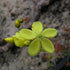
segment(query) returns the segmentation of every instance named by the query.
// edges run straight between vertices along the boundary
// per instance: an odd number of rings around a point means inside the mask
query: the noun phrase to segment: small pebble
[[[17,17],[18,16],[16,12],[12,12],[11,14],[12,20],[15,20]]]
[[[34,70],[34,67],[30,67],[30,70]]]

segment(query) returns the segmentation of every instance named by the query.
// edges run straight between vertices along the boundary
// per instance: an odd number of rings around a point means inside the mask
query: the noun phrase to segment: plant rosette
[[[53,53],[55,49],[54,50],[54,46],[53,43],[47,38],[52,38],[56,36],[57,34],[57,30],[53,28],[48,28],[44,30],[43,31],[43,26],[41,22],[37,21],[33,23],[32,26],[32,30],[26,29],[21,29],[20,32],[21,35],[25,37],[24,38],[29,40],[33,40],[30,44],[28,49],[28,53],[32,56],[34,56],[38,54],[40,52],[41,46],[42,45],[43,50],[47,51],[45,52]]]
[[[20,45],[22,45],[23,44],[22,41],[24,42],[25,40],[28,40],[29,41],[29,40],[32,40],[32,42],[29,44],[29,47],[28,47],[28,52],[31,56],[34,56],[37,55],[40,52],[41,48],[46,52],[48,52],[48,53],[53,53],[55,49],[53,43],[48,38],[52,38],[55,37],[57,35],[57,30],[53,28],[47,28],[47,29],[43,30],[43,26],[41,22],[37,21],[32,24],[32,30],[29,30],[29,29],[22,29],[18,33],[16,33],[16,35],[13,37],[18,39],[21,40],[21,41],[15,40],[16,44],[20,42]],[[42,44],[42,47],[41,47]],[[23,40],[24,40],[24,41]],[[18,42],[17,41],[18,41]]]

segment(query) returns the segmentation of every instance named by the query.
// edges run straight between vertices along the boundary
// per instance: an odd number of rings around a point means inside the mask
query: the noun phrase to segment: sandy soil
[[[48,25],[45,27],[50,28],[48,27],[55,28],[58,30],[58,34],[56,38],[53,39],[59,39],[58,42],[62,45],[63,45],[64,48],[70,45],[70,32],[67,32],[63,30],[66,28],[70,28],[70,0],[58,0],[60,1],[56,1],[50,5],[49,5],[48,9],[46,6],[40,10],[42,12],[37,15],[39,15],[39,19],[38,20],[42,22],[42,23]],[[16,20],[21,17],[21,18],[25,18],[26,16],[30,18],[29,19],[30,21],[33,17],[35,12],[34,9],[35,6],[34,1],[30,0],[0,0],[0,12],[1,10],[0,15],[0,38],[4,38],[9,37],[15,34],[15,32],[19,31],[18,30],[14,25],[15,20]],[[46,61],[44,62],[42,58],[45,53],[44,52],[40,52],[37,56],[32,57],[28,54],[27,49],[28,51],[28,47],[24,47],[20,48],[16,47],[12,47],[14,48],[10,48],[7,52],[0,53],[0,70],[47,70],[48,66],[47,63],[48,61]],[[50,60],[48,60],[53,62],[51,63],[55,65],[56,65],[56,56],[59,56],[55,54],[57,53],[53,53],[52,56],[54,57]],[[10,14],[12,13],[16,13],[14,17]],[[1,20],[5,19],[3,18],[7,18],[3,21],[1,21]],[[27,22],[26,26],[29,25]],[[45,54],[49,55],[48,53]],[[61,55],[61,53],[58,54]],[[52,42],[55,43],[57,42]],[[66,38],[67,37],[69,38]]]

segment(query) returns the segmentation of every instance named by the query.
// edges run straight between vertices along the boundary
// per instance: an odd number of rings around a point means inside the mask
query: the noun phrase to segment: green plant
[[[48,38],[52,38],[56,36],[57,34],[57,30],[53,28],[48,28],[44,30],[43,29],[42,23],[38,21],[36,23],[35,21],[32,25],[32,30],[26,29],[22,29],[18,32],[12,37],[14,39],[15,45],[20,47],[24,46],[24,42],[27,41],[33,40],[32,41],[29,45],[28,49],[28,53],[32,56],[34,56],[38,54],[40,52],[41,46],[42,44],[42,49],[47,52],[52,53],[53,53],[55,49],[54,50],[54,45],[52,43]],[[8,42],[8,41],[7,37],[5,40]]]
[[[23,23],[23,18],[20,18],[18,19],[19,23]]]
[[[19,28],[20,27],[20,23],[17,19],[15,22],[15,27]]]
[[[23,18],[19,18],[19,19],[15,21],[15,27],[19,28],[21,24],[22,22],[23,24]]]
[[[20,36],[21,36],[20,32],[16,32],[16,34],[11,37],[9,37],[5,38],[5,41],[9,43],[14,44],[18,47],[23,47],[25,45],[29,45],[30,43],[30,41],[24,38],[22,40]],[[19,38],[18,39],[18,37],[19,37]]]

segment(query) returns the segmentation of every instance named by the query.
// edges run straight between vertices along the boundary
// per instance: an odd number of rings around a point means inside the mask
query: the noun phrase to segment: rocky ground
[[[31,22],[32,24],[32,20],[33,18],[35,22],[37,20],[42,22],[44,26],[45,23],[47,28],[51,27],[52,28],[56,28],[58,32],[58,36],[57,34],[56,38],[51,39],[55,46],[56,43],[58,48],[58,43],[59,43],[61,48],[68,50],[70,49],[70,0],[54,0],[49,2],[49,0],[45,0],[48,2],[41,4],[42,0],[0,0],[0,38],[3,39],[7,37],[9,37],[15,34],[18,30],[14,25],[14,22],[19,18],[24,18],[28,17],[28,21],[24,23],[23,22],[23,26],[24,28],[28,27],[28,24],[29,26]],[[19,48],[14,46],[15,47],[11,48],[6,52],[1,52],[0,55],[0,70],[48,70],[49,67],[49,63],[52,64],[50,67],[51,68],[58,64],[56,63],[58,59],[58,56],[60,59],[63,54],[63,51],[61,54],[60,50],[58,53],[56,52],[52,54],[47,53],[43,52],[41,52],[36,56],[32,57],[28,54],[27,49],[28,51],[28,47]],[[52,59],[49,59],[48,56],[51,55],[53,56]],[[37,16],[35,18],[35,16],[37,12]],[[37,3],[39,4],[37,5],[36,2]],[[40,10],[39,8],[37,7],[40,7]],[[57,47],[56,51],[58,49]],[[51,70],[50,68],[49,70]],[[38,5],[39,5],[41,6],[39,6]],[[45,26],[44,27],[45,29]]]

